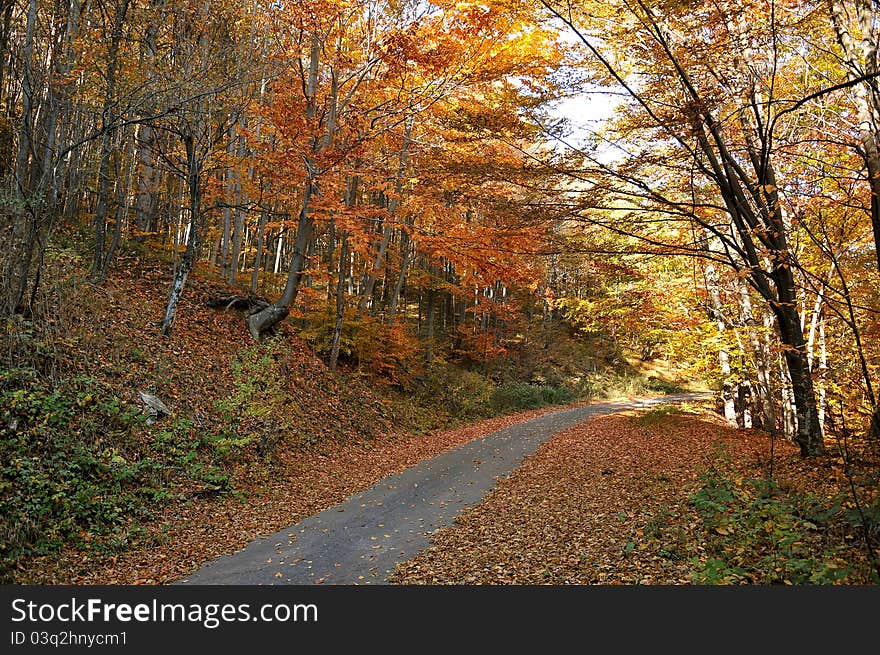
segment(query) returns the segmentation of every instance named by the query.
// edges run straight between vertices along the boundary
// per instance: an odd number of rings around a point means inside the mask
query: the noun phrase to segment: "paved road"
[[[703,397],[699,394],[682,394],[634,401],[602,403],[556,411],[506,428],[438,455],[400,473],[387,477],[372,487],[351,497],[344,502],[272,535],[258,539],[236,553],[210,562],[177,584],[384,584],[398,562],[409,560],[430,544],[430,533],[453,522],[455,516],[479,502],[500,476],[506,476],[551,436],[593,416],[663,403],[676,402]]]

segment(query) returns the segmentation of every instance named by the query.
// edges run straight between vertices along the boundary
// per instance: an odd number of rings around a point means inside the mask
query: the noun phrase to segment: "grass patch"
[[[519,382],[501,385],[493,392],[490,402],[492,409],[497,413],[502,413],[521,410],[534,409],[550,405],[565,404],[576,400],[576,393],[564,386],[539,385]]]
[[[685,410],[677,405],[665,403],[650,408],[640,413],[634,420],[636,424],[642,427],[653,427],[659,425],[670,417],[685,414]]]

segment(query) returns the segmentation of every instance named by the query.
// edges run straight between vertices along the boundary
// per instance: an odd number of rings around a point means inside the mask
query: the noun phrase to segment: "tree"
[[[641,234],[646,241],[670,251],[714,258],[737,270],[773,313],[792,389],[797,418],[796,441],[806,457],[824,451],[814,388],[807,357],[795,272],[799,264],[791,239],[791,217],[786,215],[783,193],[785,182],[777,175],[778,132],[781,116],[792,111],[792,103],[782,103],[776,92],[784,55],[780,22],[772,6],[769,13],[758,7],[708,3],[660,11],[639,0],[616,2],[599,12],[604,22],[618,21],[611,53],[584,27],[597,22],[574,3],[563,8],[543,0],[542,4],[574,32],[599,66],[603,77],[631,96],[639,118],[633,119],[630,140],[639,130],[659,143],[653,154],[643,149],[626,165],[610,165],[595,161],[609,206],[625,207],[641,203],[640,211],[654,211],[649,220],[655,227],[658,213],[669,221],[680,220],[697,226],[696,239],[689,244]],[[699,243],[707,233],[722,244],[720,252],[711,252]],[[648,165],[660,171],[656,185],[635,171]],[[711,196],[695,195],[694,179],[708,182]],[[678,182],[669,183],[663,169],[673,172],[665,159],[677,166]],[[690,189],[673,189],[683,179]],[[619,192],[613,185],[626,185]]]
[[[301,204],[298,214],[297,230],[286,284],[281,296],[272,304],[247,318],[247,324],[252,336],[257,339],[289,314],[291,304],[295,301],[306,268],[308,249],[313,237],[314,221],[312,201],[319,192],[318,179],[320,171],[317,159],[333,142],[340,114],[352,97],[374,63],[370,58],[358,74],[349,78],[352,88],[340,99],[339,73],[332,68],[329,75],[331,82],[323,107],[325,111],[319,116],[319,77],[322,53],[330,48],[334,36],[341,39],[349,21],[360,16],[343,2],[337,15],[323,17],[316,13],[293,17],[298,38],[308,43],[307,66],[300,65],[300,85],[302,96],[297,104],[302,104],[305,131],[310,142],[308,149],[300,153],[305,174],[301,189]],[[307,6],[295,9],[315,12],[317,7]]]
[[[91,274],[94,281],[101,281],[106,275],[108,263],[112,257],[119,238],[113,239],[113,245],[108,252],[105,247],[107,217],[110,188],[110,163],[112,154],[114,133],[108,126],[116,124],[119,101],[117,84],[120,60],[120,51],[130,0],[119,0],[112,5],[112,15],[109,25],[104,79],[105,83],[104,98],[101,116],[103,134],[100,140],[100,160],[98,172],[98,183],[95,219],[95,230],[94,249]],[[121,227],[117,220],[117,228]]]
[[[188,198],[188,222],[186,232],[186,248],[174,272],[161,328],[162,335],[170,336],[176,316],[178,304],[188,277],[200,255],[205,229],[204,182],[203,177],[213,158],[225,149],[225,142],[231,125],[235,125],[249,100],[246,89],[254,87],[254,78],[250,71],[234,62],[239,51],[235,43],[243,35],[235,30],[235,11],[209,13],[206,6],[192,12],[183,11],[174,15],[176,40],[173,44],[173,56],[182,76],[172,87],[177,97],[187,98],[186,102],[175,109],[172,116],[156,124],[154,129],[160,129],[177,137],[184,149],[181,156],[174,151],[161,153],[162,159],[184,182]]]
[[[363,266],[359,279],[359,313],[377,315],[386,304],[397,310],[398,299],[388,298],[394,288],[402,289],[413,246],[411,235],[419,226],[404,227],[409,219],[400,216],[408,189],[407,178],[416,158],[427,151],[415,142],[445,144],[440,121],[501,90],[509,94],[507,111],[515,111],[511,78],[524,79],[536,90],[547,76],[554,53],[547,33],[526,22],[527,4],[443,7],[441,12],[419,3],[349,2],[332,3],[329,14],[325,5],[305,4],[290,8],[292,48],[300,54],[272,86],[262,139],[264,156],[272,161],[273,189],[280,189],[294,179],[302,180],[296,194],[298,222],[285,289],[273,304],[248,318],[248,327],[255,338],[288,315],[303,282],[311,281],[319,261],[311,256],[322,241],[328,245],[327,262],[336,246],[332,218],[352,176],[357,176],[366,202],[360,202],[363,230],[351,235],[349,247]],[[395,239],[405,243],[397,283],[389,283],[390,246]],[[350,170],[354,160],[360,170]]]
[[[829,0],[828,4],[835,35],[842,52],[842,62],[848,81],[852,83],[852,100],[857,116],[857,132],[860,145],[859,152],[864,161],[870,196],[868,207],[873,233],[877,268],[880,272],[880,80],[880,12],[876,3],[869,0]]]
[[[18,55],[21,59],[21,110],[17,137],[10,244],[4,267],[5,289],[3,307],[5,316],[28,311],[39,285],[42,257],[50,231],[56,217],[58,201],[58,151],[65,151],[57,141],[68,133],[63,123],[69,119],[69,112],[63,112],[69,99],[70,83],[67,77],[74,67],[76,55],[73,45],[77,39],[81,24],[81,2],[71,2],[67,11],[58,7],[58,16],[45,17],[63,27],[42,35],[37,32],[41,16],[36,0],[27,3],[25,30]]]

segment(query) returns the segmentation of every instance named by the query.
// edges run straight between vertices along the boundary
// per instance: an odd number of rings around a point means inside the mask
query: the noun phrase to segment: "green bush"
[[[467,419],[487,416],[491,414],[490,401],[495,385],[492,380],[476,372],[443,363],[435,363],[427,370],[422,382],[422,390],[420,394],[425,403],[438,408],[455,419]]]
[[[0,372],[0,530],[0,579],[7,580],[11,570],[22,557],[53,552],[69,544],[122,544],[124,526],[130,518],[148,515],[148,502],[154,499],[155,487],[150,483],[159,467],[153,459],[134,457],[120,450],[121,436],[142,425],[141,415],[87,377],[74,378],[60,389],[45,388],[32,371],[17,369]]]
[[[117,551],[127,548],[139,522],[149,517],[157,505],[171,497],[176,479],[200,482],[196,493],[229,492],[229,478],[215,463],[216,453],[206,446],[187,417],[169,418],[149,427],[139,405],[128,404],[107,386],[87,377],[73,377],[53,386],[29,369],[0,370],[0,582],[12,581],[14,568],[26,558],[49,554],[70,546],[101,551]]]
[[[493,392],[490,403],[494,411],[500,413],[504,412],[539,408],[548,405],[563,404],[574,401],[575,393],[565,386],[552,386],[538,385],[521,382],[502,384]]]
[[[706,558],[692,558],[694,583],[701,584],[827,584],[844,580],[853,572],[842,564],[835,547],[822,542],[818,535],[830,529],[830,522],[836,515],[812,495],[783,494],[771,480],[735,480],[714,468],[702,475],[700,487],[690,496],[690,503],[701,517],[706,534]]]
[[[223,420],[224,426],[219,434],[206,436],[205,441],[213,449],[216,456],[221,460],[233,457],[253,443],[262,455],[272,455],[281,434],[296,434],[296,404],[287,392],[287,376],[282,369],[285,353],[285,347],[282,339],[277,337],[242,350],[232,365],[234,388],[233,393],[215,403],[215,409]]]
[[[637,424],[644,427],[655,426],[663,423],[664,420],[671,416],[684,414],[684,410],[676,405],[663,403],[650,408],[642,412],[635,420]]]

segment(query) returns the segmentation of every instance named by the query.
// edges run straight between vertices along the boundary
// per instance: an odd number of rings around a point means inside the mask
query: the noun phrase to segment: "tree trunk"
[[[159,180],[157,168],[155,162],[156,134],[152,127],[146,124],[141,124],[138,129],[138,150],[139,166],[137,196],[135,204],[135,222],[137,231],[134,237],[136,241],[144,241],[147,233],[156,230],[158,203],[158,188]]]
[[[222,216],[223,224],[221,236],[220,253],[220,273],[225,278],[229,278],[230,274],[230,248],[232,227],[232,207],[229,205],[223,208]],[[227,167],[225,171],[225,177],[227,197],[230,198],[233,196],[232,167]],[[234,141],[232,129],[230,129],[228,138],[227,153],[230,160],[232,160],[234,153]]]
[[[341,242],[337,283],[335,297],[335,318],[334,331],[332,336],[329,366],[330,371],[336,370],[340,348],[341,338],[344,323],[345,303],[345,293],[348,253],[348,236],[344,231],[339,235]]]
[[[159,190],[162,179],[161,172],[157,163],[157,155],[160,145],[160,136],[149,123],[142,123],[138,129],[138,150],[139,168],[137,190],[137,199],[135,203],[135,221],[137,228],[136,241],[145,241],[147,233],[158,231],[159,207]],[[146,26],[143,43],[142,61],[148,73],[148,83],[155,81],[153,69],[158,52],[158,38],[160,27],[166,18],[165,4],[166,0],[149,0],[149,11],[150,21]]]
[[[411,118],[406,125],[398,163],[398,169],[395,180],[395,195],[388,205],[388,212],[379,245],[372,266],[366,270],[364,274],[362,295],[358,307],[358,314],[365,315],[369,303],[373,302],[373,294],[378,272],[385,261],[386,253],[394,225],[393,219],[396,213],[403,187],[403,179],[406,172],[408,153],[411,142],[413,123]]]
[[[751,353],[754,359],[755,374],[757,379],[755,383],[750,385],[752,412],[752,425],[772,434],[776,434],[776,415],[772,390],[772,377],[770,372],[771,358],[768,338],[762,339],[756,327],[748,285],[742,280],[738,280],[742,322],[748,331]],[[764,323],[765,331],[772,328],[772,315],[769,323]]]
[[[303,192],[302,206],[298,223],[296,237],[290,262],[288,277],[284,290],[280,298],[274,303],[263,310],[252,315],[247,318],[247,326],[254,339],[259,340],[262,334],[284,319],[289,315],[289,308],[296,298],[307,263],[307,249],[312,238],[313,228],[313,220],[311,216],[310,202],[313,191],[313,182],[310,178],[307,182]]]
[[[123,158],[118,152],[115,158],[116,192],[116,212],[114,226],[113,236],[104,258],[103,268],[105,276],[112,261],[121,242],[127,209],[126,205],[127,189],[125,174],[123,167]]]
[[[7,73],[12,71],[12,59],[9,54],[9,37],[12,30],[12,20],[13,10],[16,4],[14,0],[3,0],[0,12],[0,106],[7,106],[5,93],[6,89],[6,81]],[[0,175],[4,174],[3,166],[8,162],[0,161]]]
[[[782,426],[782,432],[786,439],[791,441],[795,441],[797,432],[797,421],[790,375],[783,357],[780,352],[778,362],[778,366],[780,382]]]
[[[825,374],[827,367],[827,355],[825,349],[824,318],[825,284],[823,284],[818,293],[810,317],[810,325],[807,340],[807,362],[811,372],[818,372],[819,378],[817,405],[817,412],[820,429],[824,437]],[[833,265],[829,272],[827,282],[830,283],[834,270]],[[818,358],[816,354],[817,344],[819,348]]]
[[[234,285],[237,281],[237,277],[240,266],[245,229],[245,213],[237,209],[234,213],[231,256],[230,254],[228,265],[228,278],[229,284]],[[240,189],[240,184],[236,183],[233,190],[237,194]]]
[[[83,171],[88,168],[85,162],[86,158],[84,155],[85,147],[72,150],[59,162],[60,172],[58,179],[63,181],[64,193],[61,199],[62,204],[59,210],[59,215],[68,221],[72,221],[80,215],[82,203],[84,197],[83,186]],[[84,118],[85,113],[82,106],[78,103],[66,120],[70,127],[70,135],[67,143],[77,143],[85,139],[88,128],[88,123]]]
[[[776,303],[771,306],[776,316],[784,351],[783,353],[791,381],[793,398],[796,412],[797,426],[795,441],[799,446],[803,456],[812,456],[820,454],[825,451],[819,421],[814,387],[806,356],[806,349],[799,316],[791,297],[791,304]]]
[[[880,403],[874,409],[869,429],[869,437],[876,441],[880,441]]]
[[[412,246],[408,229],[403,229],[401,235],[400,245],[401,259],[401,263],[394,291],[390,297],[387,318],[387,323],[390,325],[394,322],[401,296],[404,292],[404,287],[407,277],[408,270],[411,259]],[[407,228],[412,228],[414,221],[414,217],[409,217],[406,222]],[[404,313],[406,309],[406,303],[404,298]]]
[[[770,335],[773,328],[773,315],[765,310],[763,319],[764,335],[753,335],[753,346],[755,350],[756,366],[758,381],[757,390],[761,405],[763,429],[774,435],[778,433],[776,405],[773,396],[772,373],[772,356]]]
[[[304,162],[307,174],[297,228],[297,232],[285,287],[280,298],[274,303],[263,310],[248,317],[247,326],[254,339],[259,340],[263,332],[268,330],[288,316],[291,304],[295,301],[307,264],[307,252],[313,236],[314,221],[311,215],[311,196],[317,193],[316,171],[314,161],[304,156]],[[312,38],[306,95],[307,99],[306,118],[310,121],[315,118],[318,71],[322,45],[316,33]],[[315,154],[332,139],[333,125],[332,118],[335,114],[335,109],[331,109],[324,141],[315,145]],[[331,105],[335,108],[335,96],[331,101]]]
[[[825,418],[827,403],[827,394],[826,383],[828,368],[825,323],[824,314],[820,319],[818,331],[819,349],[819,354],[818,377],[817,383],[818,391],[818,420],[824,436],[825,430]]]
[[[36,137],[33,123],[36,106],[34,79],[34,40],[37,17],[37,0],[29,0],[24,42],[22,50],[21,121],[15,167],[15,191],[18,207],[14,212],[10,247],[4,276],[6,287],[5,291],[4,315],[11,315],[20,310],[27,290],[29,273],[33,254],[33,224],[36,220],[28,206],[31,201],[30,166],[30,154],[36,151]]]
[[[433,361],[434,349],[434,336],[435,332],[434,327],[436,303],[436,291],[432,288],[427,291],[427,305],[425,318],[426,326],[426,334],[425,361],[430,364]]]
[[[72,46],[78,35],[80,16],[80,2],[75,0],[69,3],[62,36],[56,48],[49,45],[49,54],[45,62],[45,96],[41,104],[36,100],[34,64],[37,59],[34,49],[36,24],[38,19],[38,2],[31,0],[28,4],[24,41],[21,54],[22,66],[22,107],[19,146],[16,159],[15,192],[21,206],[13,214],[10,256],[5,270],[7,283],[4,309],[9,313],[28,311],[37,291],[46,243],[58,210],[59,184],[57,160],[59,132],[68,137],[67,122],[68,112],[62,113],[69,103],[65,93],[66,78],[75,65],[75,53]]]
[[[722,392],[723,414],[726,422],[733,426],[737,424],[737,416],[729,354],[726,346],[722,344],[717,352],[722,379]],[[717,275],[713,263],[708,263],[705,268],[705,277],[711,305],[710,312],[723,343],[728,327],[724,317],[724,312]]]
[[[246,214],[242,205],[244,201],[241,172],[237,167],[230,170],[233,182],[231,190],[234,202],[237,206],[234,211],[235,215],[233,229],[231,261],[229,263],[229,283],[235,285],[238,273],[241,264],[242,252],[246,229]],[[244,156],[244,140],[240,134],[236,138],[238,142],[237,154],[239,158]]]
[[[104,278],[103,268],[105,247],[106,229],[106,222],[108,211],[108,201],[110,190],[110,175],[109,177],[112,138],[110,132],[105,132],[101,140],[101,152],[98,173],[97,198],[94,222],[94,233],[91,278],[93,282],[101,282]]]
[[[264,238],[268,216],[268,211],[264,210],[261,214],[258,226],[256,248],[253,267],[250,284],[251,293],[255,293],[258,285],[260,268],[264,257],[263,248],[264,250]]]
[[[195,139],[191,133],[184,137],[187,159],[187,181],[189,200],[190,219],[186,250],[173,276],[169,298],[161,327],[162,336],[170,336],[176,318],[178,305],[188,277],[197,259],[200,245],[201,196],[200,179],[200,169],[196,151]]]
[[[98,192],[95,216],[95,235],[93,247],[93,258],[91,274],[92,280],[98,282],[103,281],[106,275],[105,241],[106,237],[106,226],[110,188],[110,159],[114,151],[114,132],[109,127],[115,124],[117,103],[116,94],[119,45],[122,39],[122,30],[128,9],[129,0],[121,0],[115,7],[115,15],[106,60],[107,64],[102,117],[102,125],[104,132],[101,139],[98,178]]]
[[[283,247],[285,239],[283,237],[286,228],[284,224],[285,220],[285,215],[282,216],[278,231],[275,238],[276,242],[276,249],[273,266],[273,274],[277,275],[281,269],[281,263]]]

